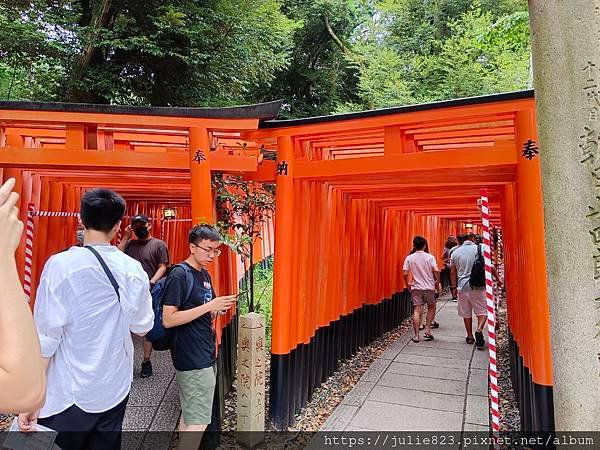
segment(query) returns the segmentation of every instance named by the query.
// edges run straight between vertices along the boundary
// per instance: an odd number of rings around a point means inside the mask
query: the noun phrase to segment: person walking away
[[[454,250],[451,256],[451,288],[453,297],[458,294],[458,315],[463,318],[467,335],[465,340],[469,344],[475,344],[478,349],[483,350],[485,342],[483,332],[487,316],[487,312],[485,292],[485,286],[480,288],[471,288],[470,283],[471,272],[478,254],[478,248],[483,252],[482,248],[474,243],[475,234],[471,233],[467,233],[464,237],[464,242],[458,249]],[[474,313],[477,318],[477,330],[473,339],[472,326],[472,316]]]
[[[84,247],[74,247],[50,257],[44,267],[37,292],[34,310],[34,319],[40,340],[42,354],[47,372],[47,388],[45,402],[42,409],[19,414],[19,429],[24,432],[35,432],[37,423],[57,431],[56,445],[65,450],[83,449],[90,450],[119,449],[121,444],[121,429],[133,377],[133,347],[131,332],[143,336],[152,328],[154,319],[148,277],[139,263],[109,244],[119,228],[125,209],[125,201],[117,193],[104,189],[92,189],[82,196],[80,214],[84,229]]]
[[[441,272],[441,277],[442,283],[440,284],[444,285],[445,280],[446,286],[450,285],[450,249],[451,249],[458,244],[458,242],[455,236],[451,235],[448,238],[444,246],[442,254],[443,268]]]
[[[420,341],[419,331],[420,320],[424,303],[428,306],[424,337],[425,341],[435,339],[431,333],[431,326],[435,316],[436,304],[436,291],[439,292],[440,284],[439,278],[440,273],[434,256],[425,251],[428,247],[427,240],[420,236],[416,236],[413,240],[414,253],[412,253],[405,259],[403,267],[403,272],[405,283],[408,287],[414,307],[413,314],[413,320],[414,336],[411,340],[416,343]],[[409,284],[409,273],[411,273],[413,278],[412,284]]]
[[[455,245],[449,250],[448,255],[451,259],[453,252],[457,249],[464,243],[466,234],[461,233],[457,235],[457,241]],[[456,290],[452,289],[452,287],[450,289],[452,297],[451,300],[455,303],[457,303],[458,299],[457,300]],[[456,284],[452,282],[451,267],[451,263],[450,266],[450,283],[451,287]]]
[[[132,258],[140,262],[150,281],[150,290],[153,288],[156,282],[166,275],[169,259],[168,249],[165,242],[152,236],[151,231],[152,224],[147,216],[139,214],[133,217],[130,225],[125,229],[124,238],[119,244],[119,249]],[[140,378],[146,378],[152,376],[152,365],[150,360],[152,352],[152,345],[148,340],[144,338],[143,343],[143,360],[141,365]],[[132,234],[135,234],[136,239],[132,239]]]
[[[184,262],[173,267],[166,279],[162,299],[164,328],[172,329],[171,344],[171,356],[176,372],[176,379],[178,384],[182,413],[179,424],[180,448],[197,449],[201,442],[203,433],[211,421],[212,410],[216,383],[216,344],[213,320],[219,314],[225,314],[236,302],[236,295],[216,297],[210,275],[206,269],[221,252],[219,248],[221,237],[213,227],[205,225],[197,225],[190,230],[188,238],[190,255]],[[191,292],[188,288],[188,273],[191,273],[193,280]]]

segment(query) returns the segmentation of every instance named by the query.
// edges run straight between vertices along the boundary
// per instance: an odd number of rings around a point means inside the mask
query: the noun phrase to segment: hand
[[[26,413],[20,413],[18,417],[18,421],[19,431],[27,433],[31,432],[35,432],[37,429],[37,423],[39,412],[38,410],[32,412]]]
[[[223,296],[214,298],[209,304],[211,306],[211,310],[216,312],[225,311],[225,312],[235,304],[238,298],[234,295],[230,295],[228,296]]]
[[[15,185],[15,179],[11,178],[0,187],[0,230],[3,230],[0,234],[0,255],[12,255],[16,250],[20,241],[23,229],[23,224],[18,218],[18,209],[15,205],[19,198],[18,194],[12,191]]]
[[[129,240],[131,239],[133,232],[131,225],[129,225],[125,228],[124,232],[123,239],[128,241]]]

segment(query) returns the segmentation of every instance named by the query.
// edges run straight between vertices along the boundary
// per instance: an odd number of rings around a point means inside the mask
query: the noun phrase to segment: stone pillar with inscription
[[[253,312],[239,317],[238,353],[237,402],[237,421],[238,441],[245,446],[251,448],[264,441],[265,409],[265,317]]]
[[[600,430],[600,147],[600,0],[529,0],[536,101],[544,201],[544,216],[551,328],[551,344],[553,359],[555,424],[557,431]]]

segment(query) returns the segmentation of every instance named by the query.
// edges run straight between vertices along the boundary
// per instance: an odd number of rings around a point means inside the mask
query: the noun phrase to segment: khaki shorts
[[[457,308],[459,317],[466,318],[471,318],[473,313],[477,316],[487,316],[486,292],[484,287],[483,289],[469,289],[462,291],[458,291],[458,299]]]
[[[216,380],[216,364],[211,367],[186,371],[176,371],[176,378],[179,388],[179,395],[183,418],[186,425],[207,425],[211,423],[213,402]]]
[[[425,303],[432,304],[436,302],[435,295],[435,290],[429,290],[411,289],[411,297],[414,305],[417,306],[424,305]]]

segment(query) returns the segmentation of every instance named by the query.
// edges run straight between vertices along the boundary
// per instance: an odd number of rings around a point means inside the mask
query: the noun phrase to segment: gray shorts
[[[216,364],[208,368],[185,371],[176,371],[176,379],[178,384],[180,401],[184,421],[186,425],[207,425],[211,423],[213,401],[216,382],[216,375],[217,371]]]
[[[486,292],[485,288],[481,289],[472,289],[468,288],[462,291],[458,291],[458,300],[457,309],[459,317],[466,318],[471,318],[473,313],[477,316],[487,316],[487,305]]]
[[[430,305],[436,303],[435,294],[435,290],[429,290],[411,289],[411,298],[415,306],[420,306],[426,303]]]

